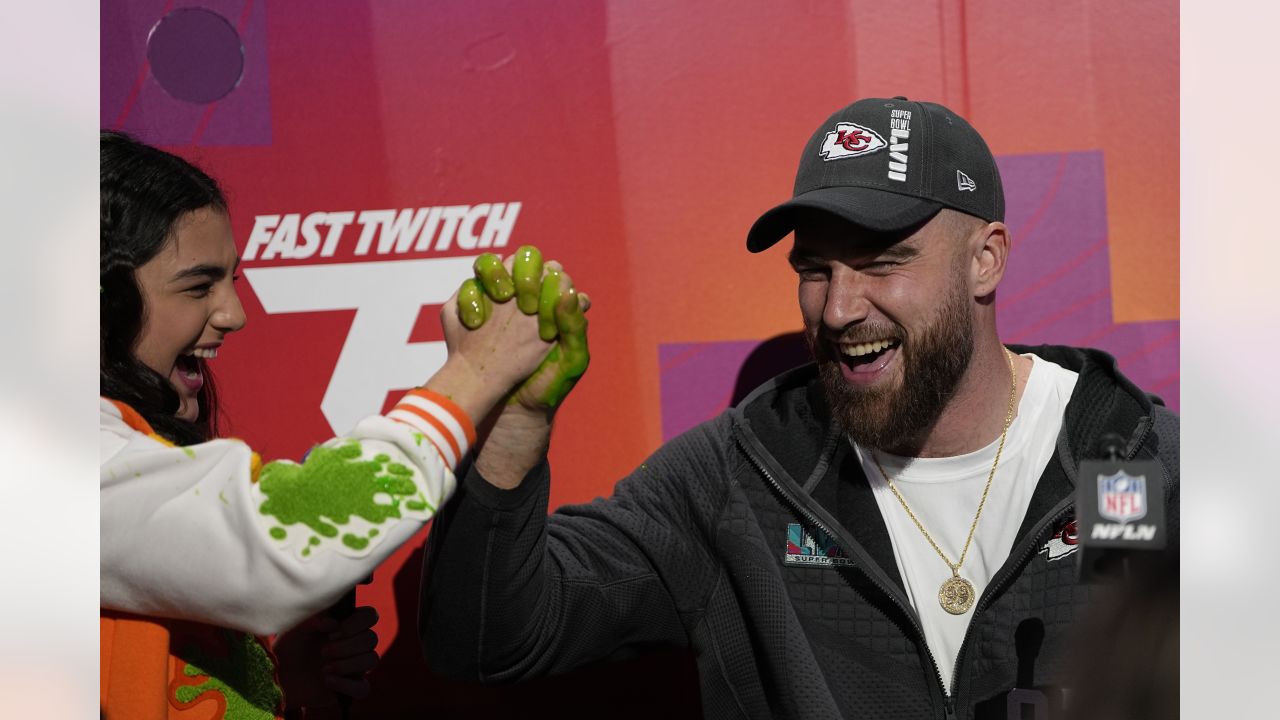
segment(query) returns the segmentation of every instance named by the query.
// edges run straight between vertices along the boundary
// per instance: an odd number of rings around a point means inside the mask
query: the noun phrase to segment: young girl
[[[265,464],[240,440],[217,438],[217,399],[208,367],[227,336],[245,325],[245,316],[233,285],[238,261],[224,198],[215,181],[185,160],[115,133],[101,134],[101,398],[101,704],[106,718],[275,718],[284,708],[272,655],[260,637],[287,630],[337,600],[419,529],[454,491],[456,469],[476,441],[474,424],[542,363],[553,344],[539,338],[539,322],[554,304],[552,323],[580,335],[582,309],[568,281],[549,262],[546,277],[536,250],[522,252],[510,271],[488,255],[477,269],[490,296],[510,298],[521,287],[562,302],[541,303],[541,319],[521,312],[517,304],[468,295],[464,309],[483,313],[485,322],[472,331],[460,323],[455,299],[441,312],[449,360],[422,387],[406,394],[388,415],[365,418],[347,435],[314,447],[301,464],[282,461]],[[342,627],[319,625],[332,633],[326,646],[311,653],[329,663],[328,685],[341,689],[344,675],[361,676],[374,646],[368,628],[376,618],[366,614]],[[331,693],[309,691],[311,702],[336,703]]]

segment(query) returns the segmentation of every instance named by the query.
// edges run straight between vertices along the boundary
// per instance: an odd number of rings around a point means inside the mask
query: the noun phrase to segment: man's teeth
[[[841,351],[844,355],[852,357],[857,357],[875,353],[897,344],[897,340],[887,339],[866,343],[843,343],[840,345]]]
[[[191,355],[198,358],[209,359],[217,358],[217,348],[197,348],[192,351]]]

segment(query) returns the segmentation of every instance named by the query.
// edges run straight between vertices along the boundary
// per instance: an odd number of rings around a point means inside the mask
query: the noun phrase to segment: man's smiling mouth
[[[885,338],[879,340],[855,343],[841,342],[836,344],[844,363],[848,365],[863,365],[874,362],[886,352],[898,346],[901,342],[896,338]]]

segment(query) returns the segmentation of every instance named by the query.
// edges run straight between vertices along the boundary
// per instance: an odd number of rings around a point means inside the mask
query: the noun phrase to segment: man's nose
[[[823,315],[823,322],[830,330],[840,330],[852,324],[865,320],[868,316],[871,305],[866,295],[866,282],[856,271],[846,267],[834,268],[828,285],[826,302]]]

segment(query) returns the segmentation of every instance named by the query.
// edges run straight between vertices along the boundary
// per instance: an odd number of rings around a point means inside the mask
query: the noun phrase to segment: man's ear
[[[971,261],[970,266],[970,283],[974,297],[984,297],[994,292],[1005,272],[1011,239],[1007,226],[1001,222],[991,222],[977,229],[970,238]]]

